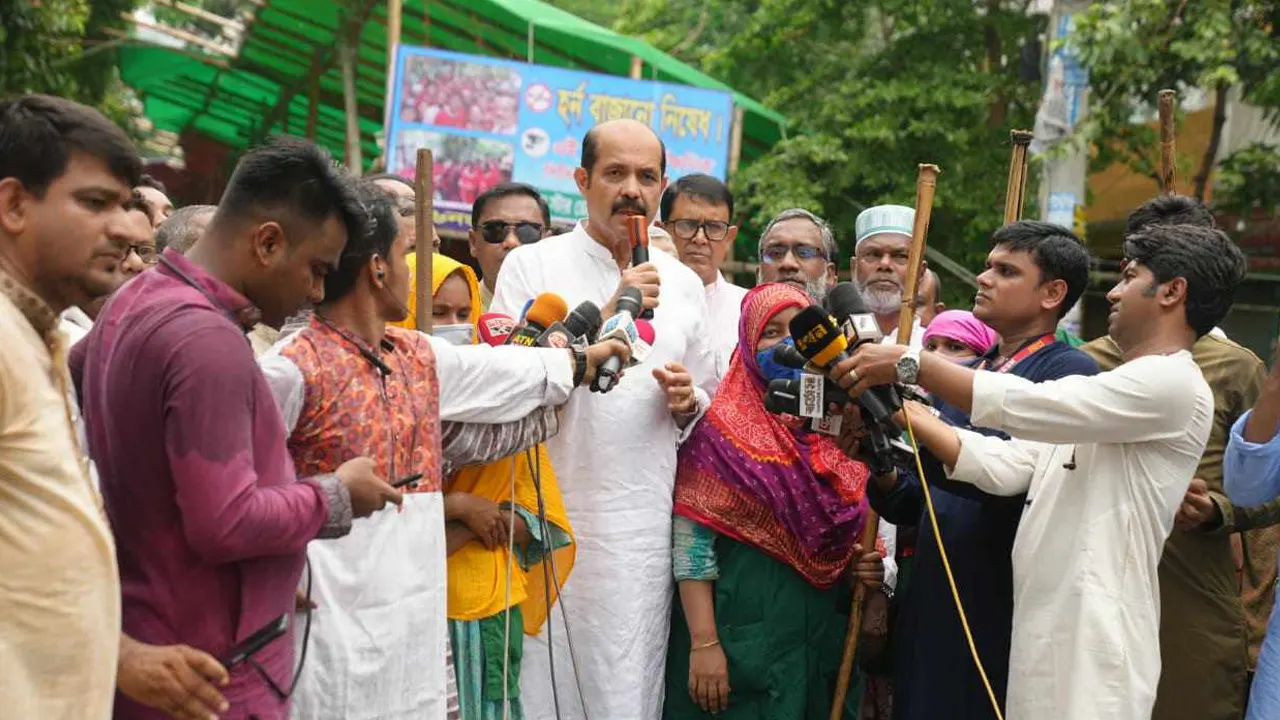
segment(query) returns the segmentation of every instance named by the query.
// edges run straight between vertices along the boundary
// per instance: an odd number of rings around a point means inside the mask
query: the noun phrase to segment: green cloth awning
[[[366,164],[379,154],[374,136],[382,130],[386,81],[386,0],[269,0],[251,21],[238,56],[227,60],[157,45],[133,43],[120,48],[119,60],[123,80],[141,94],[147,116],[159,129],[180,133],[191,128],[235,149],[243,149],[274,133],[305,134],[313,76],[318,78],[317,140],[337,157],[343,157],[345,132],[341,70],[337,55],[338,39],[347,18],[364,19],[359,40],[356,85],[363,153]],[[478,55],[531,61],[541,64],[626,77],[631,72],[633,55],[643,61],[642,78],[731,92],[744,113],[741,161],[747,164],[782,138],[785,118],[701,72],[640,41],[593,24],[537,0],[431,0],[429,33],[422,0],[408,0],[403,4],[401,42]]]

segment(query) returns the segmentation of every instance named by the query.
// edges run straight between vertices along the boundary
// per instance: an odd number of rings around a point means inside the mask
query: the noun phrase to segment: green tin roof
[[[146,115],[160,129],[179,133],[191,128],[239,150],[273,133],[305,133],[312,74],[318,74],[317,140],[338,157],[343,155],[345,126],[337,39],[346,17],[365,18],[359,41],[356,84],[363,152],[366,163],[379,154],[374,135],[382,130],[386,75],[386,2],[375,0],[268,0],[248,26],[238,57],[225,60],[156,45],[132,44],[120,48],[121,77],[143,97]],[[744,112],[742,162],[749,162],[781,139],[785,118],[729,87],[637,39],[600,27],[538,0],[431,0],[429,34],[424,19],[424,0],[404,0],[401,42],[472,54],[528,61],[531,37],[533,63],[624,76],[630,74],[633,55],[643,60],[642,78],[731,92]]]

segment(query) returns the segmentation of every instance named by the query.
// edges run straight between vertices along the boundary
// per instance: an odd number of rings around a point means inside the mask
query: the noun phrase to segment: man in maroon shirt
[[[186,654],[146,674],[128,668],[131,654],[181,644],[218,656],[282,615],[291,614],[309,540],[346,534],[352,521],[401,501],[399,493],[374,474],[372,460],[357,457],[338,468],[337,473],[299,480],[287,450],[285,427],[244,333],[259,320],[276,328],[306,303],[323,300],[323,276],[336,266],[348,238],[364,231],[368,216],[354,196],[352,180],[312,143],[284,138],[244,155],[203,238],[185,257],[167,250],[153,272],[144,273],[114,295],[71,360],[84,403],[91,454],[97,462],[106,509],[116,537],[123,598],[123,641],[116,720],[212,716],[271,720],[287,718],[294,666],[292,633],[269,644],[248,663],[231,668],[220,695],[199,678],[222,681],[220,669],[186,663]],[[196,694],[207,708],[201,713],[192,696]]]

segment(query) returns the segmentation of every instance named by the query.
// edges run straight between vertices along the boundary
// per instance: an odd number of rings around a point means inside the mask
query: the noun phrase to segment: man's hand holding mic
[[[907,346],[897,345],[864,344],[856,348],[849,357],[837,363],[829,369],[829,377],[841,387],[847,390],[851,397],[856,397],[870,387],[896,383],[898,379],[897,363],[908,350]]]
[[[620,284],[614,295],[602,309],[602,316],[611,317],[618,313],[617,302],[624,288],[631,287],[640,291],[642,298],[642,308],[651,310],[659,306],[660,279],[657,267],[651,261],[622,271]]]
[[[616,357],[619,361],[619,366],[626,366],[630,361],[632,352],[630,347],[619,339],[606,339],[606,340],[594,343],[586,348],[585,356],[587,365],[584,377],[580,386],[584,387],[589,386],[595,381],[599,368],[611,358]]]

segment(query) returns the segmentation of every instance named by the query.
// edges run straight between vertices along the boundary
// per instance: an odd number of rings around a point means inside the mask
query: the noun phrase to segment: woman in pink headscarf
[[[996,332],[979,320],[970,311],[950,310],[937,315],[929,325],[923,336],[924,349],[943,355],[958,363],[967,363],[984,354],[998,342],[999,338]]]

